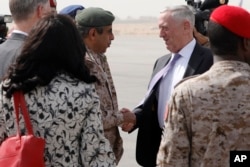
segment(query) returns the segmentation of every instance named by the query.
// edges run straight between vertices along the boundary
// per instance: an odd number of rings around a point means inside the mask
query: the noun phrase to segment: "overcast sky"
[[[58,11],[59,11],[63,8],[68,5],[76,4],[80,4],[84,6],[85,7],[95,6],[96,7],[101,7],[105,9],[110,10],[113,14],[122,19],[124,19],[130,16],[130,17],[137,18],[141,16],[154,16],[154,17],[158,16],[160,11],[166,6],[170,5],[186,4],[186,0],[57,0],[58,7]],[[9,0],[0,0],[0,14],[10,14],[8,4]],[[243,0],[243,7],[250,11],[250,0]],[[238,5],[241,0],[229,0],[229,4],[236,5]]]

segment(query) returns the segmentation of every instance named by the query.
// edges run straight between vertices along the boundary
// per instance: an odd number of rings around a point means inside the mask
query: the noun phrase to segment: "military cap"
[[[88,7],[90,8],[85,8],[84,10],[80,12],[76,15],[75,19],[78,25],[88,27],[99,27],[112,25],[112,21],[113,22],[115,18],[113,14],[109,11],[105,10],[101,8],[93,7]]]
[[[222,5],[214,10],[211,15],[210,17],[210,21],[212,21],[224,27],[235,34],[244,38],[250,38],[250,13],[246,10],[240,7],[236,6]]]
[[[59,14],[65,14],[71,16],[72,18],[76,18],[75,17],[79,10],[80,11],[84,9],[85,8],[81,5],[71,5],[67,6],[60,11]]]
[[[228,0],[205,0],[200,7],[200,10],[204,10],[209,9],[216,8],[222,5],[224,5],[228,3]]]

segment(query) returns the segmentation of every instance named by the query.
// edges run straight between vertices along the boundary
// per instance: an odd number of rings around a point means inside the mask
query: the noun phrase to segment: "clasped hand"
[[[121,126],[122,130],[126,132],[128,132],[132,130],[136,123],[136,117],[134,113],[128,109],[126,108],[122,108],[120,111],[123,115],[124,120],[122,125]]]

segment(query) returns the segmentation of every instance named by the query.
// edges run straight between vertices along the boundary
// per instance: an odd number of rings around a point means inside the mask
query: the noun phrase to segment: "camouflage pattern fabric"
[[[206,73],[184,81],[176,87],[172,95],[168,108],[168,116],[165,122],[165,127],[157,158],[157,164],[162,167],[166,166],[185,167],[189,166],[196,167],[229,167],[230,150],[250,150],[250,76],[250,66],[244,62],[234,61],[222,61],[214,64]]]
[[[102,117],[105,137],[108,139],[115,154],[117,165],[120,160],[122,156],[123,152],[123,141],[120,135],[120,133],[118,127],[123,121],[123,117],[122,113],[119,112],[118,105],[117,96],[115,88],[106,56],[104,54],[100,55],[96,54],[89,50],[88,51],[86,57],[86,63],[87,65],[90,69],[91,74],[96,76],[97,77],[99,81],[95,83],[96,90],[98,95],[99,95],[100,101],[100,108],[102,112]]]

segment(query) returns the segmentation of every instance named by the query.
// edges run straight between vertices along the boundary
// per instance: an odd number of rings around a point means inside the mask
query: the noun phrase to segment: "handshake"
[[[128,132],[132,130],[136,124],[136,117],[134,113],[128,109],[127,108],[123,108],[119,111],[123,114],[123,119],[124,119],[122,124],[121,127],[123,131]]]

